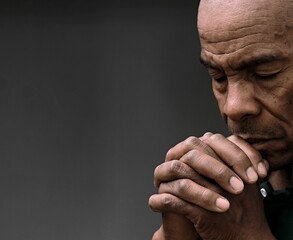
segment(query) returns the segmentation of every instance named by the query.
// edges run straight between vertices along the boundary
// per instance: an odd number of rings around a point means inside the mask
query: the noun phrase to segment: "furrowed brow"
[[[221,68],[215,64],[208,62],[201,57],[200,58],[200,62],[204,67],[209,68],[216,69],[217,70],[221,70]]]
[[[230,65],[231,68],[235,70],[243,70],[243,69],[259,65],[276,61],[276,60],[280,60],[282,57],[275,55],[263,55],[259,56],[255,56],[249,57],[239,62],[236,62],[236,61],[231,64]],[[205,60],[204,58],[200,57],[200,60],[201,64],[207,68],[215,69],[216,70],[223,71],[221,67],[216,64],[213,63]]]
[[[233,64],[235,70],[242,70],[242,69],[251,67],[267,63],[273,62],[281,58],[277,57],[279,56],[273,55],[263,55],[261,56],[255,56],[242,61],[238,63]]]

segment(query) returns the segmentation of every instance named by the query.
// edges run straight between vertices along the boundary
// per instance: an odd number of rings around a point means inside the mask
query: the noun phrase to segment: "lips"
[[[245,141],[251,144],[261,143],[264,142],[269,141],[274,139],[271,138],[246,138],[246,139],[244,138]]]
[[[265,138],[267,139],[259,138],[249,138],[245,140],[247,141],[245,142],[247,142],[252,145],[252,146],[258,150],[260,150],[264,148],[265,146],[266,145],[272,141],[274,139],[269,139]]]
[[[280,142],[281,138],[273,137],[261,137],[243,136],[239,136],[241,137],[247,142],[253,146],[256,150],[268,150],[269,148],[273,148],[278,146]]]

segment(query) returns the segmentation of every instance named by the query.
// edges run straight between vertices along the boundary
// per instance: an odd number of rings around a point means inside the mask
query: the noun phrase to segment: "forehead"
[[[271,0],[201,0],[198,15],[198,27],[200,39],[202,47],[202,52],[206,55],[210,54],[217,58],[224,57],[228,54],[237,58],[240,53],[242,56],[257,51],[264,51],[268,53],[272,50],[279,52],[284,50],[284,46],[288,51],[292,50],[292,30],[289,38],[289,31],[292,27],[292,3],[290,3],[291,7],[284,3],[286,0],[275,1]]]
[[[200,3],[198,13],[198,26],[201,30],[202,27],[206,31],[220,30],[223,29],[232,31],[236,28],[241,26],[246,27],[250,26],[254,26],[257,24],[268,23],[268,25],[274,24],[279,26],[288,24],[290,17],[292,26],[292,13],[293,9],[292,5],[292,0],[222,0],[201,0]],[[268,20],[272,22],[267,23]]]

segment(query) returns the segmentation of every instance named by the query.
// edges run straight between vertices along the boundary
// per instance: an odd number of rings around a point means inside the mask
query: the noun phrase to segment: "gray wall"
[[[111,240],[150,239],[153,232],[159,225],[160,215],[151,212],[147,206],[148,197],[156,191],[152,184],[153,170],[163,159],[168,148],[190,135],[199,135],[207,131],[224,132],[224,126],[218,115],[218,111],[210,90],[210,81],[205,70],[199,63],[199,47],[196,30],[195,1],[100,1],[30,1],[1,3],[0,14],[0,158],[0,240]]]

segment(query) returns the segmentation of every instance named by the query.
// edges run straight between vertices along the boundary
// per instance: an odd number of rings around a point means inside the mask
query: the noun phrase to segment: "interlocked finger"
[[[247,155],[239,146],[220,134],[213,134],[203,141],[212,148],[219,157],[241,177],[241,179],[248,183],[254,183],[258,180],[258,176],[254,166],[250,159]]]
[[[177,160],[173,160],[171,161],[162,163],[162,164],[157,167],[156,168],[154,172],[154,184],[157,188],[158,187],[160,186],[161,182],[166,182],[175,180],[180,179],[189,179],[200,184],[205,187],[212,188],[213,186],[214,185],[195,171],[192,168],[182,161]]]
[[[252,146],[241,138],[235,135],[232,135],[227,138],[228,139],[235,144],[240,148],[241,148],[243,152],[247,155],[254,167],[257,171],[258,175],[262,178],[266,177],[269,169],[269,166],[266,160],[264,160],[259,152],[255,150]]]
[[[230,167],[214,158],[200,151],[192,150],[183,156],[180,160],[188,165],[195,171],[199,173],[203,177],[213,180],[225,190],[231,193],[237,194],[243,191],[244,186],[243,182],[239,177]]]
[[[178,160],[185,154],[190,151],[194,149],[201,149],[201,151],[205,152],[215,158],[219,159],[217,155],[215,153],[208,145],[203,142],[201,138],[197,138],[197,137],[192,136],[179,143],[168,151],[166,155],[165,161]],[[207,136],[211,133],[208,133],[203,136],[203,137],[207,135]]]

